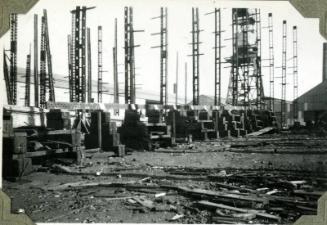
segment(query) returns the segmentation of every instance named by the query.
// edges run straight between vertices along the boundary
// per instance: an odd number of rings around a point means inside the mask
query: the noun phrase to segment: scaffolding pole
[[[221,32],[222,34],[221,27],[221,9],[218,9],[216,7],[214,12],[215,14],[215,33],[214,31],[215,37],[215,47],[214,45],[215,53],[215,90],[214,103],[217,107],[217,105],[221,105]]]
[[[102,77],[103,68],[102,61],[102,26],[98,26],[98,84],[97,82],[98,88],[98,103],[102,103],[102,96],[103,90],[102,86],[103,82]]]
[[[113,64],[114,86],[114,103],[118,104],[119,102],[119,90],[118,73],[118,68],[117,53],[118,55],[117,48],[117,18],[115,18],[115,32],[113,52]],[[117,114],[120,111],[116,111]]]
[[[135,55],[134,53],[135,47],[139,47],[139,45],[135,45],[134,40],[134,33],[137,32],[141,32],[141,30],[134,30],[133,25],[133,8],[131,7],[125,7],[124,10],[124,43],[125,63],[124,61],[125,69],[125,104],[135,104],[136,96],[135,70]]]
[[[39,83],[38,64],[38,15],[36,14],[34,14],[34,53],[33,51],[34,55],[34,105],[35,107],[39,107]]]
[[[287,23],[284,19],[283,24],[283,29],[282,48],[282,81],[281,85],[282,87],[281,110],[281,124],[282,128],[283,128],[287,126],[286,115],[286,87],[287,83],[286,79],[287,65]]]
[[[10,80],[11,88],[10,88],[12,92],[11,96],[12,104],[15,105],[17,104],[17,14],[13,13],[11,14],[10,15],[10,29],[11,33],[10,38],[11,41],[10,46]]]
[[[30,89],[31,85],[30,81],[31,77],[31,54],[28,54],[27,57],[26,66],[25,83],[25,106],[28,107],[30,106]]]
[[[274,48],[273,29],[273,17],[272,13],[269,13],[268,16],[268,20],[269,38],[269,86],[270,96],[269,105],[269,109],[274,112],[275,101],[274,90],[274,66],[275,68],[274,61]]]
[[[200,34],[199,25],[199,12],[198,8],[192,8],[192,54],[193,82],[193,105],[199,105],[199,55],[200,57],[199,48],[199,43],[200,45],[199,38]]]
[[[174,91],[175,93],[175,105],[178,105],[178,77],[179,69],[178,71],[179,67],[178,69],[179,63],[179,55],[177,51],[176,56],[176,78]]]
[[[6,88],[7,100],[7,102],[10,106],[12,103],[12,97],[11,84],[9,72],[9,68],[7,62],[7,56],[5,50],[3,50],[3,69],[5,82]]]
[[[293,100],[294,98],[293,107],[293,111],[294,119],[295,119],[299,118],[297,116],[298,105],[297,101],[298,95],[298,47],[297,30],[297,26],[293,26]]]
[[[87,71],[88,75],[87,84],[87,98],[89,103],[93,102],[92,97],[92,69],[91,46],[90,28],[87,28]]]
[[[74,102],[74,86],[73,71],[72,60],[73,62],[72,49],[72,40],[71,35],[69,35],[67,36],[68,52],[68,71],[69,77],[68,75],[69,83],[69,100],[70,102]]]
[[[45,24],[44,33],[45,31],[45,38],[46,56],[48,73],[47,76],[47,82],[49,90],[49,101],[54,102],[55,102],[55,94],[54,81],[52,69],[52,59],[50,47],[49,33],[48,29],[48,25],[47,12],[45,8],[43,11],[44,22]]]
[[[41,21],[41,38],[40,57],[40,107],[42,108],[46,108],[46,92],[48,84],[47,83],[46,64],[46,46],[45,27],[45,18],[46,17],[42,16]]]

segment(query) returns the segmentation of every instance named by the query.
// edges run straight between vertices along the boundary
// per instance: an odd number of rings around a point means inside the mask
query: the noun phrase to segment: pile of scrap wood
[[[199,213],[206,212],[205,223],[279,223],[292,222],[304,214],[316,214],[317,200],[323,193],[323,189],[327,183],[327,178],[313,176],[312,174],[283,172],[251,171],[224,170],[200,168],[185,168],[174,167],[163,169],[164,174],[144,173],[144,168],[139,172],[104,172],[100,174],[84,173],[64,168],[65,173],[73,175],[115,176],[130,178],[129,182],[91,182],[86,181],[70,183],[46,188],[57,191],[68,189],[87,190],[93,190],[97,197],[104,197],[125,202],[128,208],[140,210],[144,213],[163,210],[176,212],[174,219],[187,223],[202,222],[194,219]],[[108,195],[102,192],[109,189],[125,190],[125,194],[119,196],[112,193]]]

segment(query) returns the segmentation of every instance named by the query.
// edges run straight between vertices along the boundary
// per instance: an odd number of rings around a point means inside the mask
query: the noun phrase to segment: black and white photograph
[[[1,57],[0,86],[2,125],[1,135],[2,151],[2,191],[11,199],[11,213],[27,215],[34,223],[89,223],[208,224],[292,224],[304,215],[317,215],[318,201],[327,189],[327,41],[322,22],[318,17],[306,17],[290,1],[166,0],[38,0],[26,13],[10,12],[4,21],[9,29],[0,36]]]

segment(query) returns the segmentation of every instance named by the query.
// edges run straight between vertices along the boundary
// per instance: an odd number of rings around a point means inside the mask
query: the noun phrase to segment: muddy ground
[[[197,201],[204,200],[239,208],[256,210],[280,217],[280,223],[292,223],[303,214],[316,214],[316,199],[326,190],[327,152],[327,140],[319,138],[315,139],[294,135],[289,137],[292,141],[278,135],[272,135],[250,140],[255,144],[244,146],[245,140],[238,139],[204,142],[196,142],[190,145],[182,144],[172,148],[158,149],[154,152],[138,151],[130,152],[123,158],[114,157],[112,153],[106,152],[86,153],[83,166],[71,165],[65,160],[49,162],[41,166],[35,166],[35,172],[16,181],[3,180],[4,192],[11,197],[13,212],[22,209],[36,222],[72,222],[135,223],[220,223],[228,221],[250,223],[273,223],[279,221],[258,216],[254,217],[243,215],[236,219],[236,214],[232,210],[209,208],[199,205]],[[177,189],[166,187],[185,187],[194,190],[194,188],[231,193],[236,193],[240,196],[273,196],[290,197],[300,201],[305,201],[301,207],[273,201],[267,205],[261,205],[250,202],[240,202],[227,199],[221,201],[208,195],[195,195],[191,193],[182,193]],[[280,176],[277,180],[284,184],[300,179],[300,183],[291,188],[262,181],[257,179],[271,176]],[[314,191],[315,196],[293,196],[295,190],[307,190]],[[238,178],[233,180],[227,179],[230,175]],[[227,184],[233,187],[222,187],[221,184]],[[66,168],[70,173],[65,172]],[[141,199],[142,203],[137,201]]]

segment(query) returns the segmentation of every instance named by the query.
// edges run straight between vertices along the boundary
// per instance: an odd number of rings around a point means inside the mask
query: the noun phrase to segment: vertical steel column
[[[167,78],[168,68],[167,66],[168,62],[167,57],[168,59],[168,54],[167,50],[168,48],[168,44],[167,31],[168,33],[167,26],[168,16],[167,12],[167,8],[165,8],[161,7],[160,20],[160,104],[167,105],[167,98],[168,100],[167,90],[168,86],[167,85]]]
[[[283,24],[283,30],[282,49],[282,89],[281,108],[281,124],[282,128],[287,126],[286,115],[286,87],[287,83],[286,79],[287,61],[287,23],[284,19]]]
[[[10,39],[11,37],[10,54],[10,80],[12,95],[12,104],[17,104],[17,14],[13,13],[11,14],[10,15],[10,28],[11,34]]]
[[[261,64],[261,17],[261,13],[260,9],[256,9],[255,11],[256,37],[256,44],[257,48],[256,57],[255,64],[256,62],[256,70],[254,71],[256,80],[255,79],[256,85],[256,106],[259,110],[263,109],[264,103],[264,94],[262,77]]]
[[[79,102],[81,102],[81,97],[80,99],[81,91],[81,85],[80,81],[81,77],[80,68],[80,49],[81,45],[80,38],[80,11],[81,11],[79,6],[77,6],[75,12],[75,21],[74,29],[73,34],[74,32],[74,40],[73,38],[74,46],[74,69],[75,97],[74,101]]]
[[[35,107],[39,107],[39,84],[38,65],[38,15],[36,14],[34,14],[34,53],[33,51],[34,55],[34,105]]]
[[[102,64],[102,26],[98,26],[98,85],[98,102],[101,103],[102,101],[102,83],[103,85],[102,76],[103,69]]]
[[[87,84],[87,95],[88,103],[91,103],[92,101],[92,60],[91,55],[92,57],[91,50],[91,41],[90,32],[90,28],[87,28],[87,63],[88,61],[87,68],[88,75]]]
[[[129,77],[129,60],[130,62],[129,53],[129,33],[130,35],[129,28],[130,30],[129,22],[128,11],[128,7],[124,7],[124,57],[125,75],[125,104],[128,104],[130,101],[129,88],[130,90]]]
[[[12,103],[12,98],[11,83],[10,79],[9,70],[7,62],[7,56],[5,50],[3,50],[3,69],[5,82],[6,88],[7,100],[7,102],[10,106]]]
[[[214,12],[215,14],[215,33],[214,31],[215,37],[215,47],[214,45],[215,53],[215,89],[214,104],[216,105],[220,105],[221,103],[221,9],[218,9],[216,7]]]
[[[274,65],[274,48],[273,29],[273,20],[272,13],[269,13],[268,16],[268,20],[269,38],[269,78],[270,96],[269,105],[269,109],[274,112],[275,101],[274,90]]]
[[[297,101],[298,95],[298,47],[297,30],[297,26],[293,26],[293,100],[294,98],[293,107],[293,111],[294,119],[297,119],[297,115],[298,105]]]
[[[130,98],[131,104],[135,104],[136,91],[135,74],[135,66],[134,43],[134,37],[133,18],[133,8],[131,7],[129,7],[129,25],[130,23],[129,35],[130,39],[129,40],[129,46],[130,62],[129,60],[130,65],[129,70],[130,68]]]
[[[69,35],[67,36],[68,50],[68,71],[69,77],[68,75],[69,81],[69,100],[70,102],[74,102],[73,92],[74,92],[73,84],[74,84],[73,78],[73,74],[72,61],[73,60],[72,53],[72,42],[71,35]]]
[[[200,34],[199,27],[199,17],[198,8],[192,8],[192,53],[193,73],[193,105],[198,105],[199,103],[199,55],[200,57],[199,48],[199,32]]]
[[[46,106],[46,95],[47,83],[46,64],[46,46],[45,27],[45,18],[46,17],[42,16],[41,21],[41,39],[40,58],[40,106],[41,108],[45,108]]]
[[[44,24],[45,28],[44,29],[46,53],[46,57],[48,70],[47,78],[46,78],[49,90],[49,101],[55,101],[55,95],[54,82],[52,70],[52,60],[50,46],[49,36],[48,27],[47,12],[44,8],[43,14],[44,20]]]
[[[76,102],[76,86],[75,88],[76,83],[75,79],[76,77],[75,58],[75,32],[76,18],[76,14],[74,10],[72,13],[72,32],[70,40],[71,41],[70,50],[71,71],[71,80],[70,78],[71,87],[70,85],[71,91],[70,89],[71,94],[70,98],[70,102]],[[78,58],[78,55],[77,56]]]
[[[28,107],[30,106],[30,86],[31,70],[31,54],[28,54],[27,57],[26,67],[25,82],[25,106]]]
[[[115,18],[115,36],[113,52],[113,66],[114,84],[114,103],[118,104],[119,102],[119,91],[118,72],[117,51],[117,18]]]
[[[179,104],[178,103],[178,74],[179,70],[178,72],[179,57],[178,52],[176,54],[176,78],[174,92],[175,90],[175,105]]]
[[[82,16],[81,21],[82,19],[81,30],[81,71],[81,86],[80,101],[85,102],[86,100],[86,8],[84,5],[82,8]]]

